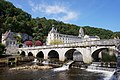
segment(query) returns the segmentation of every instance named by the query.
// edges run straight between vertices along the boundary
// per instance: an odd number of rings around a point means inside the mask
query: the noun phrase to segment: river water
[[[33,70],[21,71],[10,71],[6,69],[5,70],[1,70],[0,73],[0,80],[100,80],[100,79],[102,80],[102,76],[99,75],[101,74],[95,73],[87,72],[83,70],[77,69],[72,69],[65,71],[54,72],[53,70],[39,70],[31,71]]]
[[[72,68],[68,70],[62,70],[54,71],[54,67],[53,69],[41,70],[18,70],[20,71],[16,70],[9,70],[9,67],[3,67],[5,68],[0,68],[0,80],[109,80],[109,79],[105,78],[109,76],[105,76],[105,74],[101,72],[95,72],[84,70],[85,69]]]

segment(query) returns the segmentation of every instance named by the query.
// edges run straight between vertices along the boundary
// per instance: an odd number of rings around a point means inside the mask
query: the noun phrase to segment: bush
[[[116,58],[115,54],[111,55],[107,54],[104,54],[103,58],[102,56],[102,61],[105,62],[116,62],[117,60],[117,56]]]

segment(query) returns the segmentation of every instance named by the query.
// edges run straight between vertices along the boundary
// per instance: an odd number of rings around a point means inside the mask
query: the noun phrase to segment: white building
[[[99,40],[101,39],[97,36],[91,36],[85,35],[84,37],[84,41],[88,41],[95,40]]]
[[[70,43],[79,42],[86,41],[95,40],[99,40],[101,39],[97,36],[91,36],[85,35],[84,37],[84,32],[82,28],[80,28],[79,32],[79,36],[67,35],[58,33],[57,30],[57,28],[56,30],[53,26],[51,30],[48,34],[48,36],[46,41],[46,45],[50,45],[52,41],[57,40],[62,42],[63,43]]]
[[[13,31],[12,33],[10,29],[9,31],[7,31],[3,34],[2,35],[2,44],[4,44],[6,46],[16,46],[17,42],[13,35],[14,35]]]
[[[2,34],[2,42],[1,40],[2,44],[3,44],[7,47],[8,46],[18,46],[18,44],[16,38],[15,39],[16,36],[21,38],[22,40],[23,41],[28,40],[32,40],[32,37],[24,33],[19,33],[13,32],[10,30],[8,31],[6,31],[6,32]]]

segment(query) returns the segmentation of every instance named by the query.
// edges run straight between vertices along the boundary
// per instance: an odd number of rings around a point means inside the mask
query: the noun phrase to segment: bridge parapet
[[[37,46],[38,47],[29,47],[19,48],[20,50],[25,49],[31,49],[29,50],[34,49],[32,50],[37,49],[46,49],[49,48],[47,49],[54,48],[58,48],[71,47],[81,47],[94,46],[102,46],[100,45],[105,46],[109,45],[107,46],[112,45],[118,46],[116,45],[120,44],[120,39],[110,39],[108,40],[103,40],[89,41],[85,41],[74,43],[65,44],[53,45]]]
[[[111,39],[107,40],[102,40],[90,41],[84,42],[85,45],[93,46],[96,45],[118,45],[120,43],[120,39]]]

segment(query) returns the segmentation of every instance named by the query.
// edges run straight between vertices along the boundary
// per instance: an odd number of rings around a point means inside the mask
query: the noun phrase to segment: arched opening
[[[51,50],[48,54],[48,59],[53,60],[59,60],[59,55],[57,51],[53,50]]]
[[[25,56],[25,52],[23,50],[20,55],[21,56]]]
[[[24,46],[21,44],[20,43],[19,48],[22,48]]]
[[[28,56],[33,56],[32,52],[30,52],[29,51]]]
[[[73,59],[74,61],[83,62],[83,57],[81,53],[79,51],[75,50],[73,54]]]
[[[117,60],[116,54],[114,50],[113,51],[111,55],[111,49],[105,48],[101,48],[97,50],[92,53],[93,62],[102,62],[100,61],[105,62],[116,62]]]
[[[17,53],[18,54],[20,54],[19,50]]]
[[[44,58],[44,55],[42,51],[41,51],[37,53],[36,57],[39,58]]]
[[[68,50],[65,54],[65,60],[73,60],[73,54],[76,49],[72,49]]]
[[[84,63],[83,60],[83,55],[81,54],[82,53],[75,49],[72,49],[68,50],[65,54],[65,61],[70,61],[68,60],[72,61],[70,60],[75,61],[68,66],[71,68],[74,67],[72,68],[76,67],[80,68],[83,63]]]
[[[64,60],[71,60],[76,61],[83,62],[83,57],[81,53],[79,51],[75,49],[71,49],[69,50],[65,53],[65,57],[66,59]]]

